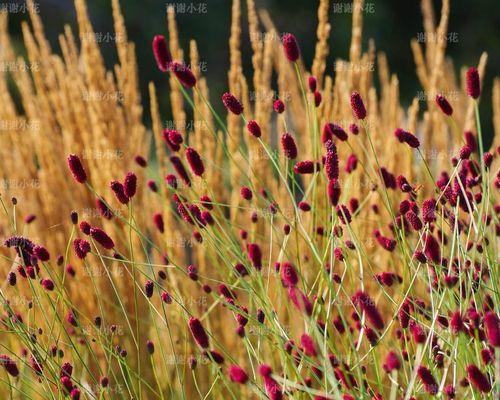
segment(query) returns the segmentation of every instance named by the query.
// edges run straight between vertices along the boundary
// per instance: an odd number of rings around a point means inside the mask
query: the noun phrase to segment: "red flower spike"
[[[87,180],[87,176],[82,164],[78,156],[74,154],[70,154],[67,159],[68,166],[76,182],[84,184]]]
[[[209,339],[207,334],[201,323],[198,318],[191,317],[188,322],[189,327],[194,338],[196,342],[201,348],[206,349],[209,347]]]
[[[475,67],[471,67],[467,70],[466,75],[466,91],[468,95],[469,96],[475,99],[479,98],[481,91],[480,79],[478,71]]]
[[[204,165],[202,160],[197,151],[192,148],[188,147],[185,152],[187,160],[194,175],[198,176],[202,176],[205,171]]]
[[[162,72],[167,72],[172,61],[172,58],[169,50],[167,44],[165,37],[161,35],[156,35],[153,39],[152,45],[153,49],[153,53],[158,67]]]
[[[354,115],[357,119],[362,120],[366,119],[366,109],[364,105],[363,101],[359,93],[357,92],[353,92],[350,99],[351,103],[351,107]]]
[[[291,62],[295,62],[299,59],[300,55],[300,49],[298,45],[297,41],[294,35],[289,33],[285,33],[284,35],[283,33],[282,39],[283,47],[286,58]]]
[[[445,115],[450,116],[453,114],[453,109],[451,105],[445,97],[441,95],[436,95],[435,101],[438,106]]]
[[[284,133],[281,138],[281,142],[284,154],[288,159],[295,159],[297,156],[297,149],[294,138],[288,133]]]
[[[196,84],[196,78],[190,69],[185,65],[181,63],[177,62],[172,62],[170,65],[171,70],[176,77],[184,87],[189,88],[193,88]]]
[[[227,92],[222,95],[222,101],[227,110],[231,112],[236,115],[238,115],[242,114],[244,109],[243,106],[239,100],[232,94],[228,92]]]

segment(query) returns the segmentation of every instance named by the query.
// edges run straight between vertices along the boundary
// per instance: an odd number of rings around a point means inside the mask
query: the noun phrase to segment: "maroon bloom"
[[[291,62],[295,62],[299,59],[300,55],[300,49],[298,45],[297,41],[294,35],[289,33],[285,33],[284,35],[283,33],[282,39],[283,47],[286,58]]]
[[[204,165],[202,160],[200,156],[197,151],[190,147],[189,146],[186,150],[186,157],[192,171],[196,176],[202,176],[205,171]]]
[[[425,238],[424,248],[424,252],[428,259],[432,260],[434,263],[439,264],[441,261],[441,255],[440,246],[436,239],[435,239],[433,235],[429,234],[427,234]]]
[[[394,370],[398,370],[401,368],[401,364],[400,360],[398,356],[394,351],[390,351],[387,355],[386,358],[384,366],[383,366],[385,371],[390,372]]]
[[[352,298],[353,303],[356,305],[365,313],[366,317],[373,327],[381,331],[384,327],[384,322],[373,300],[366,293],[362,291],[358,291]]]
[[[54,284],[52,280],[47,278],[43,279],[42,278],[41,284],[44,289],[48,291],[53,291],[54,287]]]
[[[227,110],[231,112],[236,115],[241,115],[244,109],[243,106],[239,100],[232,94],[228,92],[227,92],[222,95],[222,101]]]
[[[125,193],[125,188],[123,184],[118,181],[115,180],[110,183],[110,187],[118,201],[123,204],[127,204],[129,202],[129,198],[128,197]]]
[[[467,368],[467,376],[471,384],[478,390],[484,393],[490,392],[492,388],[490,381],[487,376],[488,375],[483,374],[479,368],[473,364],[470,364]]]
[[[359,93],[357,92],[353,92],[350,100],[353,113],[356,118],[361,120],[365,119],[366,115],[366,110],[362,99]]]
[[[288,159],[295,159],[297,156],[297,149],[294,138],[288,133],[284,133],[281,138],[281,142],[284,154]]]
[[[191,186],[191,182],[188,174],[182,162],[179,157],[175,156],[170,156],[170,160],[175,170],[181,179],[187,186]]]
[[[469,96],[475,99],[479,98],[481,91],[480,79],[478,71],[475,67],[471,67],[467,70],[466,75],[466,91],[468,95]]]
[[[262,267],[262,253],[259,245],[254,243],[249,243],[247,249],[249,258],[252,263],[253,266],[259,271]]]
[[[78,238],[73,241],[73,246],[75,253],[79,259],[84,259],[91,249],[90,247],[90,243],[88,241],[81,239]]]
[[[350,154],[346,162],[345,171],[348,173],[352,173],[357,167],[358,160],[356,155],[354,154]]]
[[[423,366],[419,366],[417,372],[418,375],[427,393],[433,395],[437,394],[439,386],[438,385],[434,377],[429,369]]]
[[[139,166],[143,168],[147,167],[147,161],[144,157],[140,155],[136,155],[134,158],[134,160]]]
[[[153,53],[158,67],[162,72],[167,72],[172,61],[172,58],[169,50],[168,49],[166,40],[163,35],[156,35],[153,39],[152,45],[153,49]]]
[[[191,317],[188,322],[188,324],[194,339],[201,348],[206,349],[209,347],[209,339],[207,334],[201,323],[198,318]]]
[[[182,139],[182,137],[179,132],[169,129],[163,129],[162,134],[162,138],[166,145],[174,152],[176,152],[180,150],[180,143],[175,143],[177,142],[172,141],[172,139],[176,139],[180,135]]]
[[[125,177],[123,186],[125,195],[130,199],[135,195],[137,187],[137,176],[132,172],[128,172]]]
[[[111,249],[115,246],[113,241],[107,234],[105,231],[97,227],[92,227],[90,231],[90,234],[93,239],[106,249]]]
[[[313,309],[313,305],[304,293],[299,289],[295,287],[288,287],[288,294],[290,299],[296,308],[300,311],[306,313],[306,315],[311,316]]]
[[[376,239],[379,244],[386,250],[391,252],[395,249],[397,242],[394,240],[386,237],[382,235],[378,229],[374,231],[374,234]]]
[[[245,200],[249,201],[252,199],[253,195],[251,189],[245,186],[242,186],[240,190],[241,197]]]
[[[311,93],[313,93],[316,91],[317,87],[317,81],[316,77],[312,76],[309,76],[308,81],[308,86]]]
[[[258,123],[254,120],[250,120],[247,124],[247,129],[249,133],[253,136],[257,138],[261,137],[261,129]]]
[[[398,140],[402,143],[406,143],[412,148],[418,148],[420,145],[418,138],[411,133],[400,128],[397,128],[394,133],[394,134]]]
[[[433,199],[428,199],[423,202],[422,208],[422,212],[423,222],[426,223],[431,223],[435,221],[436,219],[435,213],[436,205],[436,201]]]
[[[79,183],[85,183],[87,180],[87,176],[79,157],[78,156],[74,154],[70,154],[67,159],[67,162],[70,170],[75,180]]]
[[[331,139],[325,144],[327,151],[325,157],[325,172],[328,180],[337,180],[339,176],[339,162],[338,157],[337,148],[335,144]]]
[[[280,269],[281,277],[282,282],[285,287],[292,287],[297,285],[299,279],[296,271],[294,267],[291,263],[287,262],[284,262]]]
[[[177,62],[172,62],[170,65],[171,70],[183,86],[187,88],[193,88],[196,84],[196,78],[190,69],[184,64]]]
[[[323,132],[322,139],[325,144],[327,140],[331,140],[333,136],[336,136],[339,140],[344,141],[348,140],[348,135],[340,125],[332,123],[326,123],[323,128]]]
[[[4,367],[8,374],[12,376],[13,377],[17,377],[19,374],[19,370],[15,361],[11,359],[8,355],[4,354],[0,354],[0,364]]]
[[[283,113],[285,110],[285,105],[283,101],[279,99],[278,99],[274,101],[273,106],[274,111],[279,114]]]
[[[423,226],[422,222],[419,217],[414,211],[410,210],[406,213],[406,217],[412,227],[415,231],[417,231],[421,230]]]
[[[293,169],[296,174],[311,174],[315,173],[318,168],[319,170],[319,165],[317,169],[316,167],[316,163],[312,161],[308,160],[304,161],[297,162],[294,166]]]
[[[328,185],[327,190],[329,199],[332,206],[337,206],[340,197],[341,191],[339,183],[337,179],[330,179]]]
[[[270,400],[282,400],[283,396],[282,390],[280,386],[272,377],[272,370],[270,366],[264,364],[259,367],[259,374],[263,377],[265,390]]]
[[[304,350],[305,354],[311,357],[315,357],[317,354],[316,347],[313,340],[312,339],[309,335],[305,334],[303,334],[300,339],[301,344]]]
[[[249,379],[247,374],[246,373],[242,368],[237,365],[231,365],[229,368],[229,376],[231,380],[231,381],[235,382],[239,384],[245,384],[248,380]]]
[[[164,233],[164,221],[161,213],[155,213],[153,216],[153,222],[156,227],[160,233]]]
[[[484,324],[488,340],[491,346],[496,347],[500,347],[500,321],[496,313],[491,311],[487,311],[485,315],[484,320]]]
[[[436,96],[435,100],[438,106],[445,115],[450,116],[451,116],[453,112],[453,108],[445,97],[441,95],[436,95]]]
[[[33,249],[33,252],[37,259],[43,262],[45,262],[49,261],[50,257],[50,255],[48,251],[45,247],[39,245],[35,245]]]

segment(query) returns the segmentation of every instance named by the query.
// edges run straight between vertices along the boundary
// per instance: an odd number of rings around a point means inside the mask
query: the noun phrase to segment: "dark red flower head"
[[[222,101],[227,110],[231,112],[236,115],[238,115],[242,114],[244,109],[243,106],[239,100],[232,94],[228,92],[227,92],[222,95]]]
[[[164,233],[164,222],[163,217],[161,213],[155,213],[153,216],[153,222],[156,227],[160,233]]]
[[[356,118],[361,120],[365,119],[366,115],[366,109],[364,105],[363,101],[359,93],[357,92],[353,92],[351,96],[351,106],[353,113]]]
[[[300,49],[298,45],[297,41],[294,35],[289,33],[285,33],[282,37],[282,41],[285,55],[287,59],[291,62],[295,62],[299,59],[300,55]]]
[[[249,243],[247,249],[249,258],[252,263],[253,266],[259,271],[262,267],[262,253],[259,245],[254,243]]]
[[[247,374],[246,373],[242,368],[237,365],[231,365],[229,368],[229,376],[231,380],[232,381],[241,384],[245,384],[248,380],[249,379]]]
[[[177,62],[172,62],[170,65],[171,70],[183,86],[187,88],[193,88],[196,84],[196,78],[190,69],[185,65],[181,63]]]
[[[196,176],[202,176],[205,171],[204,165],[202,160],[199,154],[193,148],[189,147],[186,150],[186,157],[192,171]]]
[[[33,251],[34,254],[38,260],[45,262],[49,261],[50,257],[50,255],[48,251],[45,247],[39,245],[35,245],[37,246],[34,246]]]
[[[297,153],[298,153],[294,138],[288,133],[284,133],[281,138],[281,142],[284,154],[288,159],[294,159],[297,157]]]
[[[4,367],[8,374],[12,376],[12,377],[16,377],[19,375],[19,371],[16,362],[9,357],[8,355],[4,354],[0,354],[0,364]]]
[[[201,348],[205,349],[209,347],[209,339],[199,319],[192,317],[188,320],[188,324],[194,339]]]
[[[316,77],[312,76],[311,75],[308,79],[308,83],[309,89],[310,90],[312,94],[313,93],[317,90],[317,81]]]
[[[110,183],[110,187],[113,192],[114,192],[115,196],[119,202],[123,204],[127,204],[129,202],[129,198],[128,197],[125,193],[125,189],[122,183],[120,182],[115,180]]]
[[[388,372],[390,372],[394,370],[398,370],[401,368],[401,364],[400,360],[398,356],[394,351],[390,351],[386,356],[386,360],[384,365],[384,369]]]
[[[174,168],[178,175],[187,186],[191,186],[191,182],[188,174],[182,162],[179,157],[175,156],[170,156],[170,160]]]
[[[475,99],[479,98],[481,91],[480,79],[478,71],[475,67],[471,67],[467,70],[466,75],[466,89],[468,96],[469,96]]]
[[[73,154],[70,154],[67,159],[67,162],[70,170],[75,180],[79,183],[85,183],[87,180],[87,176],[80,159],[77,155]]]
[[[439,94],[440,95],[436,95],[435,101],[438,106],[445,115],[450,116],[453,114],[453,109],[451,105],[445,97]]]
[[[113,241],[107,234],[105,231],[97,227],[92,227],[90,231],[90,236],[97,242],[106,249],[111,249],[115,246]]]
[[[313,340],[309,335],[305,334],[303,334],[300,339],[300,341],[301,345],[304,350],[305,354],[311,357],[315,357],[317,354],[317,352],[315,344]]]
[[[397,128],[394,133],[394,134],[398,140],[402,143],[407,143],[410,147],[414,148],[418,148],[420,145],[418,138],[411,133],[404,130],[400,128]]]
[[[491,346],[496,347],[500,347],[500,321],[496,313],[491,311],[487,311],[485,315],[484,320],[484,324],[488,340]]]
[[[123,186],[125,195],[130,199],[135,195],[137,187],[137,176],[132,172],[128,172],[125,177]]]
[[[362,291],[358,291],[352,298],[353,303],[359,307],[365,314],[367,319],[372,325],[375,329],[382,330],[384,327],[384,322],[373,300],[366,293]]]
[[[479,368],[473,364],[470,364],[467,368],[467,376],[471,384],[478,390],[484,393],[487,393],[491,391],[492,387],[487,375],[483,374]]]
[[[245,186],[242,186],[240,190],[241,197],[245,200],[251,201],[250,200],[252,199],[253,195],[251,189]]]
[[[279,114],[283,113],[285,110],[285,105],[283,101],[279,99],[278,99],[274,101],[273,106],[274,111]]]
[[[332,123],[327,123],[324,125],[322,139],[323,143],[326,143],[327,140],[331,140],[335,135],[339,140],[343,141],[345,141],[348,139],[348,135],[340,125]]]
[[[417,372],[418,375],[427,393],[433,395],[437,394],[438,390],[438,385],[434,377],[429,369],[423,366],[419,366]]]
[[[332,206],[337,206],[340,197],[341,191],[339,183],[337,179],[333,179],[329,181],[327,189],[329,199]]]
[[[75,253],[79,259],[84,259],[91,249],[90,247],[90,243],[88,241],[81,239],[78,238],[73,241],[73,246]]]
[[[328,180],[337,180],[339,177],[339,164],[338,157],[337,148],[335,144],[331,139],[324,144],[327,150],[325,157],[325,172]]]
[[[298,174],[311,174],[319,170],[319,165],[316,163],[312,161],[307,160],[305,161],[301,161],[296,163],[293,168],[295,173]]]
[[[153,49],[153,53],[158,67],[162,72],[167,72],[172,61],[172,58],[169,50],[167,44],[165,37],[162,35],[156,35],[153,39],[152,45]]]
[[[143,168],[147,167],[147,161],[144,157],[140,155],[136,155],[134,158],[134,160],[139,166]]]
[[[252,120],[247,123],[247,129],[249,133],[253,136],[257,138],[261,137],[261,130],[259,125],[256,120]]]
[[[299,280],[298,275],[294,267],[291,263],[287,262],[284,262],[280,269],[281,277],[282,282],[285,287],[289,287],[296,286]]]

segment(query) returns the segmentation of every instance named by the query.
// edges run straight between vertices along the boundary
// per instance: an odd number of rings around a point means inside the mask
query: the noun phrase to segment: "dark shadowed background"
[[[165,16],[168,3],[176,8],[183,47],[188,50],[188,40],[193,37],[199,43],[200,55],[211,90],[212,96],[225,90],[228,64],[228,42],[230,23],[231,0],[120,0],[129,36],[136,46],[144,104],[148,107],[147,84],[151,79],[159,85],[164,116],[168,105],[168,96],[161,94],[163,76],[156,68],[151,51],[151,39],[156,33],[167,34]],[[500,0],[451,0],[451,13],[447,54],[453,58],[458,71],[459,66],[477,64],[482,51],[488,51],[489,57],[481,109],[487,137],[491,135],[491,90],[493,78],[500,75]],[[408,105],[421,89],[415,73],[415,68],[410,47],[410,40],[423,32],[420,0],[365,0],[363,42],[365,50],[369,37],[374,39],[378,50],[386,51],[391,70],[399,75],[402,103]],[[256,0],[257,7],[267,9],[279,31],[291,31],[298,37],[307,66],[311,64],[314,50],[318,0]],[[332,68],[333,60],[338,57],[347,58],[351,31],[350,1],[331,0],[330,17],[332,28],[330,41],[331,53],[328,68]],[[66,22],[75,27],[75,12],[72,0],[34,0],[38,5],[45,26],[45,30],[55,49],[59,49],[57,37]],[[95,31],[103,37],[101,45],[109,68],[116,60],[110,0],[87,0],[90,15]],[[243,16],[243,50],[245,67],[248,72],[251,66],[248,32],[246,28],[246,3],[242,0]],[[22,51],[20,21],[27,18],[27,13],[18,12],[10,15],[10,31],[18,40],[19,51]],[[0,1],[0,4],[24,3],[24,0]],[[436,15],[438,19],[441,2],[435,1]],[[144,119],[149,118],[147,111]]]

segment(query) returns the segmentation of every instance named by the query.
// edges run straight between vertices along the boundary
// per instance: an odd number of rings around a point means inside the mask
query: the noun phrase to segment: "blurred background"
[[[188,41],[192,38],[198,42],[204,73],[207,76],[212,96],[227,89],[228,45],[230,22],[231,0],[120,0],[130,40],[136,44],[144,106],[148,108],[147,83],[152,80],[159,86],[164,116],[168,112],[168,96],[161,94],[163,75],[157,70],[151,51],[151,39],[156,34],[167,34],[165,17],[167,5],[172,5],[176,10],[183,48],[188,50]],[[489,57],[481,105],[485,136],[492,136],[491,90],[493,78],[500,75],[500,0],[452,0],[447,49],[447,54],[453,58],[458,73],[461,65],[476,65],[482,52],[487,50]],[[420,9],[420,0],[365,0],[363,42],[366,48],[369,38],[374,38],[377,50],[386,52],[391,70],[399,76],[402,103],[408,105],[421,90],[416,74],[410,44],[412,37],[423,41],[422,15]],[[310,68],[314,51],[317,17],[317,0],[255,0],[257,7],[267,9],[279,31],[292,31],[298,38],[306,64]],[[332,26],[330,42],[331,49],[329,65],[330,71],[336,58],[347,59],[350,41],[352,9],[348,0],[331,0],[330,19]],[[57,38],[66,23],[75,26],[75,12],[72,0],[34,0],[44,21],[45,30],[55,50],[59,50]],[[110,0],[87,0],[90,16],[96,33],[102,38],[100,42],[107,64],[111,68],[117,58],[115,48]],[[21,21],[28,18],[27,12],[17,12],[10,15],[10,31],[17,40],[18,51],[22,53]],[[243,6],[243,54],[246,71],[251,69],[249,38],[246,28],[245,6]],[[23,5],[25,0],[0,1],[1,6],[16,4]],[[441,1],[435,1],[436,16],[438,20]],[[145,111],[146,122],[150,118]],[[424,100],[420,106],[425,107]]]

